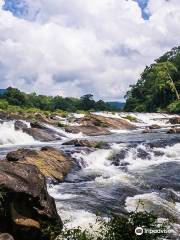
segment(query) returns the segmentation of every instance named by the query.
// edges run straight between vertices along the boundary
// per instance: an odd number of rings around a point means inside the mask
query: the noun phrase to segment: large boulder
[[[58,182],[62,181],[71,168],[71,161],[69,157],[67,156],[61,151],[51,147],[43,147],[40,151],[27,149],[20,149],[16,151],[11,152],[7,154],[6,159],[11,162],[16,162],[18,161],[22,163],[35,165],[47,179],[54,182],[58,181]]]
[[[82,133],[89,136],[105,135],[108,135],[112,133],[107,129],[102,127],[94,126],[85,126],[81,125],[83,126],[70,126],[65,128],[66,133],[67,132],[76,134],[81,132]]]
[[[1,193],[3,197],[1,201],[0,216],[0,232],[5,232],[11,234],[15,240],[50,240],[54,239],[60,232],[62,228],[62,222],[57,212],[54,199],[50,197],[47,191],[46,182],[44,177],[36,166],[15,162],[1,161],[0,168],[0,185]]]
[[[86,139],[81,139],[83,140],[78,139],[74,139],[72,140],[71,140],[62,144],[63,145],[74,145],[76,147],[85,147],[96,148],[100,148],[102,149],[107,148],[109,147],[108,143],[99,141],[100,142],[96,141],[90,141]]]
[[[86,126],[94,126],[107,128],[122,129],[136,129],[136,126],[128,121],[124,119],[120,118],[113,118],[101,116],[99,115],[91,114],[88,116],[86,116],[80,119],[75,120],[81,125]]]
[[[23,130],[23,131],[33,137],[35,140],[47,142],[50,141],[62,140],[61,139],[60,135],[55,132],[50,131],[45,129],[35,128],[26,128],[24,129]]]
[[[169,122],[172,124],[180,124],[180,116],[178,117],[173,117],[169,119]]]

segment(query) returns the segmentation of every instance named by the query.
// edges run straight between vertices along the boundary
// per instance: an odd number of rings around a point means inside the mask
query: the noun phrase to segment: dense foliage
[[[111,216],[107,222],[107,220],[97,219],[97,223],[98,227],[94,229],[92,225],[89,230],[82,230],[80,227],[72,229],[65,229],[57,239],[58,240],[136,240],[140,239],[145,240],[153,240],[160,239],[160,237],[164,237],[168,234],[165,233],[167,229],[167,222],[159,224],[156,216],[152,213],[146,212],[139,212],[135,211],[130,213],[128,217],[118,216]],[[135,232],[136,227],[142,227],[144,230],[144,233],[140,236],[136,235]],[[151,233],[145,231],[145,229],[150,229],[155,231]]]
[[[102,100],[96,101],[93,99],[93,95],[89,94],[82,96],[79,100],[78,98],[68,97],[64,98],[60,96],[54,96],[56,97],[42,95],[38,95],[35,93],[27,94],[15,88],[14,88],[8,87],[5,92],[0,95],[1,100],[0,103],[0,108],[6,110],[9,106],[16,106],[26,108],[32,108],[39,109],[45,111],[52,111],[61,110],[70,112],[74,112],[79,110],[90,111],[88,110],[101,111],[110,111],[115,109],[107,103]]]
[[[125,110],[128,111],[146,112],[146,111],[150,112],[157,111],[167,111],[176,113],[180,113],[180,100],[179,96],[180,92],[180,46],[179,46],[166,53],[158,59],[153,64],[148,67],[146,67],[137,83],[137,84],[131,86],[131,90],[127,92],[126,99]]]

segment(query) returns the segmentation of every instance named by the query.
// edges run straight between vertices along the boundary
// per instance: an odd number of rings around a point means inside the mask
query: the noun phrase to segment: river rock
[[[180,132],[180,128],[171,128],[166,132],[169,134],[179,134]]]
[[[26,124],[23,122],[19,120],[17,120],[17,122],[16,120],[14,124],[15,130],[22,130],[28,128],[27,124]]]
[[[145,128],[142,132],[143,133],[151,133],[151,130],[149,128]]]
[[[30,125],[32,128],[45,129],[47,129],[46,125],[45,127],[44,124],[37,121],[33,121],[35,122],[31,122]]]
[[[174,117],[169,119],[169,122],[172,124],[180,124],[180,116],[178,117]]]
[[[109,147],[108,143],[105,142],[91,141],[85,139],[81,140],[77,139],[72,139],[74,140],[71,140],[62,144],[63,145],[74,145],[76,147],[85,147],[96,148],[100,148],[102,149],[107,148]]]
[[[45,129],[35,128],[25,128],[27,129],[23,129],[23,131],[33,137],[35,140],[49,142],[47,141],[52,141],[61,140],[61,137],[55,132],[50,131]]]
[[[0,233],[0,240],[14,240],[14,239],[10,234],[6,233],[2,233],[1,235]]]
[[[107,129],[102,127],[92,126],[68,126],[70,127],[66,127],[65,130],[67,132],[76,134],[81,132],[82,133],[89,136],[105,135],[108,135],[112,133]]]
[[[16,162],[18,161],[27,164],[31,164],[36,166],[47,179],[54,182],[59,181],[57,182],[62,181],[71,168],[71,161],[69,157],[67,156],[61,151],[51,147],[43,147],[40,151],[28,149],[20,149],[16,151],[11,152],[7,154],[6,159],[11,162]]]
[[[88,116],[86,116],[82,118],[76,120],[80,125],[87,126],[94,126],[107,128],[122,129],[136,129],[136,126],[128,121],[124,119],[117,118],[113,118],[101,116],[99,115],[91,114]]]
[[[160,129],[162,127],[158,126],[160,125],[154,124],[150,126],[149,125],[149,129]]]
[[[0,232],[6,232],[12,235],[15,240],[37,240],[44,239],[48,240],[52,239],[50,235],[54,234],[54,240],[60,232],[62,228],[62,222],[57,212],[54,199],[50,197],[47,191],[46,182],[44,177],[36,166],[15,162],[1,161],[0,168],[0,188],[3,193],[3,198],[2,205],[0,211]]]

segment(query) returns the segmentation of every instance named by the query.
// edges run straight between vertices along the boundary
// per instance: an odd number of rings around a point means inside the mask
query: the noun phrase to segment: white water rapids
[[[6,122],[0,123],[0,144],[1,146],[16,145],[26,145],[35,144],[38,142],[36,141],[35,141],[33,137],[27,134],[20,130],[15,130],[14,125],[14,121],[10,121]]]
[[[134,116],[138,119],[138,123],[134,123],[141,127],[139,131],[119,131],[114,130],[114,134],[107,136],[101,136],[101,139],[110,142],[110,149],[101,149],[97,150],[77,148],[71,146],[62,147],[62,142],[72,139],[86,137],[81,134],[76,134],[66,133],[63,129],[45,124],[46,127],[64,136],[61,141],[56,142],[56,146],[66,152],[70,153],[75,164],[75,168],[67,176],[64,182],[58,185],[53,186],[49,186],[49,192],[55,198],[58,211],[63,221],[68,220],[67,227],[74,227],[80,226],[84,228],[88,227],[89,223],[94,224],[96,219],[95,213],[98,211],[105,215],[110,211],[122,213],[125,210],[130,211],[136,209],[139,199],[143,199],[146,210],[159,210],[163,216],[163,211],[166,216],[173,216],[178,220],[180,212],[180,199],[179,195],[180,191],[180,139],[179,135],[169,135],[164,132],[146,134],[142,134],[142,127],[153,124],[157,124],[161,126],[170,126],[168,119],[177,115],[173,115],[154,113],[149,114],[133,113],[96,113],[104,116],[122,118],[128,115]],[[15,130],[14,125],[14,121],[0,123],[0,141],[1,147],[28,145],[39,146],[39,142],[35,141],[32,137],[20,130]],[[176,197],[173,201],[166,191],[172,192]],[[92,137],[92,140],[97,139]],[[47,143],[40,143],[46,145]],[[50,145],[55,143],[48,143]]]

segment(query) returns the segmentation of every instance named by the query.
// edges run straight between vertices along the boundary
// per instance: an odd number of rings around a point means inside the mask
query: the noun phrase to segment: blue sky
[[[27,15],[28,10],[28,6],[27,5],[24,1],[20,0],[5,0],[4,9],[7,10],[11,11],[14,15],[19,17]]]
[[[142,13],[142,17],[147,20],[148,20],[150,16],[149,13],[148,14],[146,10],[145,10],[148,4],[148,1],[150,0],[136,0],[136,2],[138,2],[140,9],[141,7]]]
[[[27,3],[23,0],[5,0],[4,9],[6,10],[10,10],[15,16],[22,17],[26,18],[26,17],[28,13],[28,7]],[[150,19],[149,18],[149,15],[145,10],[147,6],[149,0],[135,0],[139,5],[142,11],[142,17],[146,20]]]
[[[180,9],[180,0],[174,0],[169,1],[161,0],[50,0],[6,0],[4,5],[0,4],[0,18],[1,24],[0,47],[0,88],[4,88],[10,86],[17,87],[24,91],[30,92],[34,91],[43,94],[70,96],[80,96],[87,93],[92,93],[97,98],[101,98],[105,100],[122,100],[130,85],[135,83],[138,79],[145,66],[150,64],[158,57],[171,48],[179,45],[180,33],[179,29]]]

